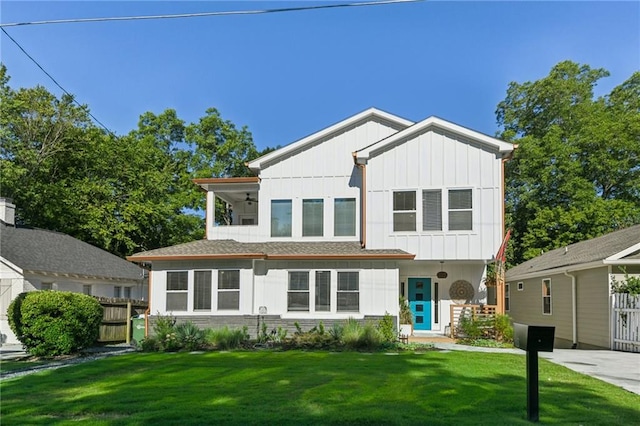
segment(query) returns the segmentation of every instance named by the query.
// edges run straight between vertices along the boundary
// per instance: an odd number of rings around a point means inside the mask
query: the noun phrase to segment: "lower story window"
[[[309,311],[309,272],[305,271],[291,271],[289,274],[289,278],[287,300],[287,307],[288,311]]]
[[[87,295],[91,295],[92,293],[92,286],[90,285],[83,285],[83,294]]]
[[[131,297],[131,287],[123,287],[124,294],[124,298],[130,299]]]
[[[330,271],[316,271],[315,276],[315,312],[326,312],[330,311],[331,276]]]
[[[52,283],[41,283],[41,290],[52,290],[53,288],[53,287]]]
[[[211,297],[212,275],[211,271],[194,271],[194,281],[193,304],[193,310],[211,310]]]
[[[337,311],[342,312],[359,312],[359,272],[338,272],[337,304]]]
[[[218,310],[239,310],[240,280],[240,270],[220,270],[218,273]]]
[[[120,286],[114,286],[114,297],[117,298],[121,298],[122,296],[122,287]]]
[[[505,311],[510,311],[510,284],[506,283],[508,284],[505,284],[505,290],[504,294],[505,302]]]
[[[551,279],[542,279],[542,294],[543,310],[543,314],[548,315],[552,315],[552,307],[551,284]]]
[[[166,291],[167,289],[166,300],[166,311],[187,311],[188,281],[188,271],[171,271],[167,273]]]

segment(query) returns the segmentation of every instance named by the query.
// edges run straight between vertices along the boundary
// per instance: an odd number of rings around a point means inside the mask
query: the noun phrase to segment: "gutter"
[[[565,270],[564,275],[571,278],[572,282],[571,281],[572,307],[572,349],[576,349],[578,344],[577,337],[577,296],[576,279],[575,275],[570,274]]]
[[[151,290],[152,274],[152,270],[148,270],[148,307],[144,314],[145,316],[145,338],[149,336],[149,318],[151,307]]]
[[[362,181],[361,190],[360,202],[361,212],[361,224],[360,228],[361,234],[361,239],[360,243],[362,248],[366,248],[366,195],[366,163],[362,164],[358,163],[357,156],[357,152],[354,151],[352,154],[355,166],[361,170]]]

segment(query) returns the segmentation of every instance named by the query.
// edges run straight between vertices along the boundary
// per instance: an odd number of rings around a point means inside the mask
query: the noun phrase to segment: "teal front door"
[[[408,283],[409,303],[414,319],[414,330],[431,330],[431,278],[409,278]]]

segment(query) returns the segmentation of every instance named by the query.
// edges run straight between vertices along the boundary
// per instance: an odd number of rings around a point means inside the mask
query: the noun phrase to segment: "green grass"
[[[34,367],[47,364],[53,361],[43,360],[36,361],[28,360],[7,360],[5,361],[0,361],[0,373],[4,373],[11,372],[19,370],[25,370]]]
[[[145,354],[124,355],[3,381],[0,385],[2,425],[118,424],[135,425],[160,424],[270,424],[289,425],[312,424],[509,424],[529,424],[526,419],[525,357],[511,354],[448,352],[403,353],[398,354],[343,352],[261,352]],[[569,424],[636,424],[640,418],[640,396],[540,359],[540,423]]]

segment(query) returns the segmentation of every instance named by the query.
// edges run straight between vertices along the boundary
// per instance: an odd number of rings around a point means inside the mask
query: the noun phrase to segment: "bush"
[[[196,351],[204,348],[205,344],[205,333],[196,325],[190,321],[175,326],[175,332],[179,347],[188,351]]]
[[[96,342],[99,335],[99,327],[103,317],[103,309],[97,300],[90,296],[77,293],[54,291],[37,291],[20,294],[9,306],[8,315],[10,326],[16,336],[28,352],[36,356],[50,357],[60,355],[72,354],[92,345]]]
[[[227,350],[241,347],[249,340],[248,329],[246,326],[241,329],[230,329],[226,327],[219,329],[208,329],[205,333],[205,338],[206,342],[220,350]]]
[[[626,273],[626,270],[624,270],[625,274],[625,279],[622,281],[618,281],[614,279],[612,285],[612,294],[620,293],[624,293],[636,296],[640,295],[640,277],[636,276],[631,276]]]
[[[176,351],[180,349],[180,345],[176,333],[176,319],[170,315],[163,315],[157,314],[153,328],[154,330],[154,336],[156,340],[156,344],[159,351]]]
[[[514,332],[510,317],[508,315],[498,314],[495,317],[495,337],[497,341],[508,343],[513,343]]]
[[[363,326],[356,320],[349,317],[343,329],[343,334],[341,342],[347,349],[367,349],[369,350],[378,348],[381,346],[383,339],[381,335],[374,325],[368,322]]]
[[[395,342],[397,339],[397,333],[396,333],[394,321],[392,316],[386,312],[383,318],[379,321],[378,326],[378,330],[380,334],[383,341],[386,342]]]

